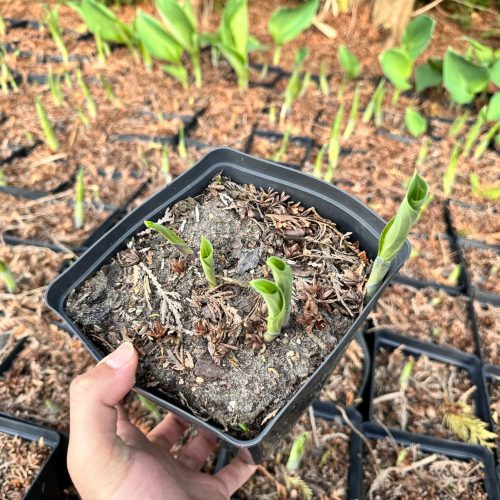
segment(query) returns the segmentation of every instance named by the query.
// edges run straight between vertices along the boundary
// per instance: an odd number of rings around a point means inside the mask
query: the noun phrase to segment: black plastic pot
[[[9,370],[13,362],[19,354],[24,348],[28,339],[25,337],[17,341],[14,345],[12,349],[11,349],[0,363],[0,375],[4,373]]]
[[[153,196],[132,212],[87,251],[80,259],[49,286],[46,295],[46,302],[68,325],[81,339],[93,356],[99,360],[103,355],[65,313],[65,303],[71,291],[81,285],[118,251],[125,248],[128,240],[143,229],[143,221],[147,219],[157,219],[166,209],[184,198],[200,194],[215,175],[222,173],[238,183],[249,183],[261,188],[271,188],[285,192],[308,207],[314,206],[320,215],[333,219],[341,232],[352,232],[352,240],[359,241],[361,247],[372,260],[376,257],[379,237],[385,223],[374,212],[350,195],[331,185],[303,173],[226,148],[220,148],[212,151],[195,165]],[[387,285],[409,255],[410,243],[406,243],[393,261],[390,269],[379,290],[363,309],[345,336],[311,376],[303,384],[297,392],[264,427],[258,436],[248,440],[235,438],[215,426],[192,415],[187,409],[176,404],[166,395],[155,389],[135,388],[138,393],[152,400],[164,408],[175,413],[190,423],[213,433],[231,446],[248,448],[256,461],[260,461],[267,451],[285,436],[299,416],[313,400],[371,310]]]
[[[468,445],[462,444],[458,447],[454,446],[452,442],[439,440],[431,436],[427,436],[409,435],[401,431],[395,430],[386,430],[370,422],[363,422],[360,428],[362,433],[366,438],[378,440],[389,437],[401,446],[406,446],[417,445],[422,451],[430,454],[437,453],[455,459],[466,460],[477,460],[483,463],[485,476],[485,488],[487,492],[489,500],[498,500],[500,493],[495,468],[493,454],[485,448],[477,445]],[[355,463],[351,464],[352,473],[358,477],[360,495],[355,497],[351,497],[351,500],[365,498],[366,493],[363,490],[363,471],[362,454],[360,454]]]
[[[356,464],[358,459],[362,453],[362,440],[356,432],[351,431],[349,450],[349,461],[348,465],[346,456],[346,466],[349,467],[347,485],[347,498],[360,498],[361,491],[360,489],[359,474],[352,464]],[[312,403],[314,414],[317,419],[323,419],[329,421],[334,421],[344,424],[346,422],[341,413],[334,404],[318,400]],[[226,447],[222,447],[217,459],[214,471],[215,473],[228,464],[233,457],[232,450]],[[360,413],[353,408],[346,408],[345,412],[349,421],[358,431],[361,426],[362,420]],[[231,500],[238,500],[238,491],[231,498]]]
[[[465,290],[465,286],[461,285],[456,287],[445,285],[435,282],[431,281],[417,280],[419,279],[412,278],[400,273],[394,278],[394,282],[412,287],[418,289],[431,288],[444,291],[445,293],[454,297],[462,296],[466,296]]]
[[[27,441],[37,441],[42,438],[47,446],[51,449],[50,454],[42,465],[29,489],[24,496],[24,500],[56,499],[63,498],[63,488],[69,484],[68,475],[65,468],[65,440],[63,436],[56,431],[46,428],[2,414],[0,414],[0,433],[8,434],[14,436],[18,436]]]
[[[249,80],[249,87],[261,87],[271,89],[273,89],[277,83],[283,76],[283,72],[280,67],[274,66],[268,66],[267,71],[267,76],[273,76],[264,82],[260,81],[255,81]],[[262,71],[264,69],[264,65],[260,64],[251,64],[250,66],[258,71]]]
[[[481,362],[477,356],[454,349],[436,345],[397,334],[388,330],[380,330],[375,333],[372,358],[372,365],[368,420],[373,421],[373,400],[375,396],[376,384],[375,386],[376,354],[381,348],[392,351],[403,345],[403,354],[418,357],[424,355],[433,360],[455,366],[468,372],[472,385],[476,386],[476,390],[473,395],[475,406],[475,414],[485,422],[489,422],[489,408],[484,380],[482,375]],[[393,428],[388,428],[389,432],[411,439],[431,440],[432,443],[459,449],[465,445],[461,442],[456,442],[442,438],[425,435]],[[379,424],[372,424],[378,428],[383,429]]]

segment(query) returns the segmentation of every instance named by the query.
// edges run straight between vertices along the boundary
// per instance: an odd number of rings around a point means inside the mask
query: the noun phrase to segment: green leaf
[[[452,191],[458,167],[458,160],[462,151],[460,144],[455,144],[452,150],[449,162],[446,170],[443,176],[442,181],[443,187],[443,191],[446,196],[450,196]]]
[[[275,282],[281,290],[282,292],[285,304],[285,317],[284,324],[286,325],[289,319],[292,295],[293,287],[293,280],[291,268],[284,260],[276,256],[272,256],[267,259],[266,264],[271,270]]]
[[[226,5],[222,17],[220,34],[221,36],[222,44],[239,54],[242,60],[246,61],[249,41],[249,28],[248,15],[247,0],[229,0]]]
[[[482,66],[474,64],[450,49],[448,49],[444,57],[443,66],[443,79],[444,85],[450,94],[453,100],[459,104],[466,104],[471,102],[474,98],[475,94],[479,93],[486,89],[489,79],[489,74],[488,69]]]
[[[0,259],[0,280],[4,282],[8,293],[14,293],[17,287],[16,282],[16,278],[5,263]]]
[[[470,37],[463,37],[471,46],[473,50],[474,59],[481,63],[492,63],[495,59],[495,51],[491,48]]]
[[[434,65],[428,62],[418,66],[415,71],[415,84],[417,92],[421,92],[427,88],[436,87],[440,85],[442,81],[442,70],[440,70]]]
[[[56,136],[53,128],[44,106],[39,96],[35,96],[35,106],[39,122],[45,137],[46,144],[52,153],[58,152],[59,147],[59,143]]]
[[[436,22],[429,16],[425,15],[421,15],[416,17],[407,25],[401,41],[401,45],[407,52],[410,58],[414,60],[422,54],[429,44],[433,34]]]
[[[474,195],[488,199],[494,201],[500,200],[500,186],[482,187],[479,176],[474,173],[470,173],[470,182],[472,191]]]
[[[500,58],[494,62],[494,63],[490,69],[490,81],[494,83],[496,87],[500,87]]]
[[[217,287],[217,282],[215,272],[215,268],[213,251],[213,247],[210,241],[206,237],[202,236],[201,246],[200,247],[199,256],[205,276],[208,282],[211,287]]]
[[[176,79],[182,84],[184,88],[188,88],[189,78],[188,73],[186,68],[181,65],[177,66],[169,65],[162,65],[162,70],[169,74]]]
[[[299,467],[306,448],[307,442],[309,436],[309,432],[305,432],[295,439],[292,445],[289,456],[286,466],[287,470],[291,472],[296,471]]]
[[[175,0],[156,0],[156,8],[166,26],[170,34],[182,48],[191,54],[195,53],[198,49],[196,42],[195,43],[196,28],[192,18]]]
[[[185,256],[193,254],[193,250],[174,232],[161,224],[155,223],[151,221],[145,221],[144,224],[149,228],[159,233],[168,241],[177,248],[177,250]]]
[[[283,294],[280,288],[276,284],[269,280],[264,279],[250,280],[250,285],[259,293],[260,293],[266,303],[268,310],[267,327],[267,331],[264,337],[265,342],[270,342],[275,339],[280,332],[284,324],[285,316],[285,304]]]
[[[85,191],[84,176],[84,172],[83,168],[80,168],[76,175],[75,188],[75,197],[73,213],[74,227],[75,229],[79,229],[83,227],[84,221],[84,205]]]
[[[405,50],[398,48],[385,50],[379,57],[379,61],[382,69],[385,75],[398,90],[403,91],[410,89],[412,86],[408,80],[411,76],[413,66],[412,61]]]
[[[427,129],[427,121],[424,116],[419,113],[410,107],[407,107],[405,114],[405,123],[406,127],[411,134],[415,137],[419,137],[425,133]]]
[[[154,57],[161,60],[173,63],[177,65],[180,63],[183,49],[167,31],[166,31],[158,20],[139,9],[136,17],[135,26],[140,40],[145,49]]]
[[[302,4],[295,8],[281,8],[273,12],[268,22],[268,30],[276,45],[282,45],[291,41],[301,34],[304,30],[308,29],[311,25],[318,9],[319,4],[319,0],[311,0]]]
[[[338,56],[339,62],[344,71],[349,79],[354,79],[360,74],[361,68],[359,61],[356,57],[345,45],[341,45],[338,50]]]

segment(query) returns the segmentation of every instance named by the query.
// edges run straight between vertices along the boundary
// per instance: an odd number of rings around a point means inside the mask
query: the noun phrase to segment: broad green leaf
[[[500,87],[500,58],[495,61],[495,62],[490,69],[490,81],[494,83],[497,87]]]
[[[246,61],[249,38],[249,30],[248,15],[247,0],[229,0],[226,5],[222,17],[221,39],[223,45],[230,48],[241,56]]]
[[[318,9],[319,4],[319,0],[311,0],[302,4],[295,8],[281,8],[273,12],[268,22],[268,30],[276,45],[282,45],[293,40],[311,26],[314,17]]]
[[[440,85],[442,81],[442,71],[438,70],[435,66],[428,62],[418,66],[415,71],[415,84],[417,92],[421,92],[427,88],[436,87]]]
[[[184,88],[188,88],[189,78],[187,70],[184,66],[180,65],[175,66],[173,65],[163,65],[162,68],[167,74],[169,74],[183,85]]]
[[[424,116],[419,113],[410,107],[407,107],[405,114],[405,123],[406,127],[411,134],[415,137],[419,137],[425,133],[427,129],[427,121]]]
[[[493,49],[489,47],[470,37],[464,37],[465,40],[471,45],[473,54],[478,62],[483,63],[492,63],[495,59],[495,53]]]
[[[158,59],[176,64],[180,64],[183,49],[167,31],[163,27],[159,21],[139,9],[137,15],[135,26],[140,40],[146,50],[154,57]]]
[[[414,60],[422,54],[429,44],[433,34],[435,26],[435,20],[426,15],[421,15],[416,17],[407,25],[401,41],[401,45],[407,52],[410,58]]]
[[[411,76],[413,66],[412,61],[405,50],[398,48],[385,50],[379,57],[379,61],[382,69],[385,75],[398,90],[403,91],[410,89],[412,87],[408,80]]]
[[[156,8],[172,37],[187,51],[191,54],[197,51],[195,40],[196,29],[191,18],[182,7],[178,4],[176,0],[156,0]]]
[[[500,92],[496,92],[490,99],[487,110],[486,119],[489,121],[496,121],[500,120]]]
[[[230,64],[234,70],[238,78],[238,83],[240,87],[245,86],[248,80],[249,76],[249,71],[247,63],[242,57],[242,56],[231,48],[221,44],[218,47],[222,54],[227,60]]]
[[[341,45],[338,50],[338,56],[339,62],[344,71],[349,79],[354,79],[360,74],[361,68],[359,61],[356,57],[345,45]]]
[[[475,94],[479,93],[486,89],[489,79],[489,73],[487,68],[473,63],[469,61],[452,50],[448,49],[444,57],[443,66],[443,79],[444,85],[450,94],[453,100],[459,104],[466,104],[471,102],[474,98]]]

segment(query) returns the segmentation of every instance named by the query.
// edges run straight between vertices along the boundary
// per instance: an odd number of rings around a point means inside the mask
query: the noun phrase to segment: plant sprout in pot
[[[405,238],[411,224],[397,222],[409,216],[404,208],[389,226],[398,231],[385,231],[383,260],[386,277],[380,272],[370,281],[372,298],[364,304],[366,284],[384,224],[369,208],[334,186],[297,171],[232,150],[221,148],[212,152],[122,220],[49,287],[46,302],[60,314],[98,360],[126,339],[132,341],[140,356],[136,391],[191,423],[211,432],[232,446],[248,448],[257,461],[281,440],[319,391],[389,281],[410,253]],[[414,211],[417,194],[412,191],[406,201]],[[421,186],[417,175],[409,187]]]

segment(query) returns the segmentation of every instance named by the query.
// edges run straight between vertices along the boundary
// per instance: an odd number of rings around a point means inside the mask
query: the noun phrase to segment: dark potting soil
[[[67,313],[105,354],[125,340],[132,341],[140,353],[138,383],[143,386],[155,387],[199,417],[211,420],[233,434],[244,438],[253,436],[279,410],[338,343],[350,327],[362,304],[368,265],[366,254],[335,228],[334,222],[320,217],[313,208],[305,208],[285,194],[260,190],[250,185],[239,185],[217,176],[204,192],[196,198],[188,198],[175,205],[159,220],[175,231],[197,252],[202,234],[213,243],[218,286],[209,289],[198,259],[185,259],[161,236],[148,230],[141,232],[79,289],[74,291],[67,302]],[[294,278],[294,295],[290,323],[276,340],[267,346],[263,341],[267,314],[262,300],[247,282],[256,277],[271,277],[265,262],[270,255],[282,256],[290,262]],[[242,432],[239,423],[250,430]]]
[[[474,305],[480,338],[481,347],[484,359],[485,362],[500,366],[500,307],[490,304],[486,304],[475,302]]]
[[[13,336],[9,333],[0,333],[0,363],[4,360],[12,349],[14,345],[13,344]]]

